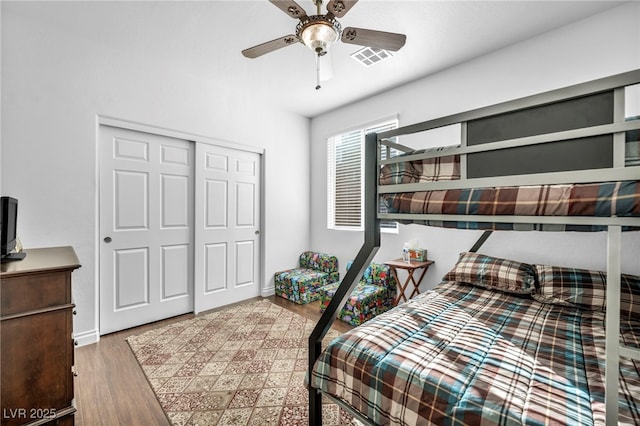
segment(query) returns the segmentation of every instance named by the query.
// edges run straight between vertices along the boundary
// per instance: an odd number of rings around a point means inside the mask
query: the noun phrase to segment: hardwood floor
[[[172,322],[193,318],[194,314],[188,314],[103,336],[98,343],[75,349],[75,367],[78,375],[75,379],[75,397],[78,410],[75,418],[77,426],[148,425],[170,425],[152,390],[125,339],[129,336],[139,334],[150,329],[162,326]],[[313,320],[320,319],[319,302],[315,302],[305,305],[298,305],[276,296],[266,298],[278,305]],[[333,328],[342,333],[353,327],[341,321],[335,321]]]

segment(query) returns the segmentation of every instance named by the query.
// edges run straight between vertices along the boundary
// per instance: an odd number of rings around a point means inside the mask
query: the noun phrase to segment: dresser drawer
[[[1,304],[0,311],[4,317],[57,306],[71,303],[71,271],[58,271],[60,272],[37,273],[26,275],[3,278],[1,285]]]
[[[74,397],[72,364],[74,348],[72,336],[72,315],[73,305],[67,307],[0,321],[0,333],[2,334],[0,367],[2,388],[0,403],[5,410],[1,426],[15,426],[38,420],[45,420],[73,406],[72,402]],[[29,418],[23,417],[25,410]]]

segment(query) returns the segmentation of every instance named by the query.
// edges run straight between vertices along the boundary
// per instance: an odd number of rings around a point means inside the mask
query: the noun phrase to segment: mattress
[[[337,338],[324,350],[312,370],[311,385],[347,404],[376,424],[423,425],[455,425],[472,424],[495,425],[534,425],[553,424],[582,425],[605,425],[604,392],[605,314],[601,311],[538,302],[526,294],[511,294],[461,283],[447,281]],[[621,357],[619,409],[620,424],[640,425],[640,363]],[[640,321],[623,321],[621,325],[621,338],[627,346],[640,347]]]

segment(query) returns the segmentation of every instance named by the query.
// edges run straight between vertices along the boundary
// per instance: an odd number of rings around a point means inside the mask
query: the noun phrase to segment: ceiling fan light
[[[299,41],[319,55],[325,55],[331,44],[339,39],[342,30],[339,22],[332,17],[328,17],[325,15],[314,15],[307,16],[299,22],[296,28],[296,35]]]
[[[338,33],[333,26],[323,22],[315,22],[305,27],[302,31],[300,37],[305,45],[317,53],[321,54],[326,53],[330,45],[338,39]]]

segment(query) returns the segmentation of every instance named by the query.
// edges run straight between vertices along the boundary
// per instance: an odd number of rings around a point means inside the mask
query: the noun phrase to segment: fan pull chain
[[[319,52],[316,56],[316,70],[317,84],[315,88],[317,90],[321,89],[320,80],[320,55]]]

